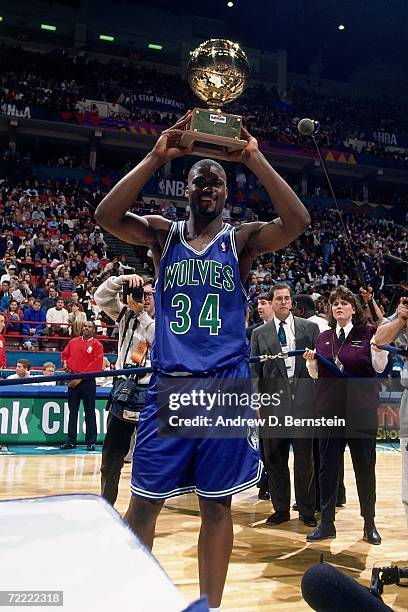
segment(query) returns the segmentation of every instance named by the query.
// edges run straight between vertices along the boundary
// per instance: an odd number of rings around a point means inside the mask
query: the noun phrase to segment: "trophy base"
[[[243,150],[249,143],[245,140],[237,139],[229,137],[190,130],[185,130],[180,139],[179,144],[183,147],[192,147],[192,155],[203,157],[208,157],[227,160],[229,153]]]

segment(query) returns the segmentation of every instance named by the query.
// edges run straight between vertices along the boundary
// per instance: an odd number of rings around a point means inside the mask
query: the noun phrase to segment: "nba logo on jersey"
[[[224,253],[228,252],[227,251],[227,246],[225,242],[223,241],[221,244],[221,251]]]

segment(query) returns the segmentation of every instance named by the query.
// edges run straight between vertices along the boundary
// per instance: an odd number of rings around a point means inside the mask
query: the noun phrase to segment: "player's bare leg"
[[[231,515],[231,497],[217,499],[211,499],[199,498],[200,509],[202,521],[198,543],[198,554],[200,589],[201,595],[207,594],[210,607],[220,607],[233,543],[233,529]]]
[[[124,517],[125,521],[136,535],[140,538],[147,548],[152,549],[155,531],[156,521],[159,514],[164,504],[164,500],[158,502],[138,497],[132,495],[130,500],[129,507]]]

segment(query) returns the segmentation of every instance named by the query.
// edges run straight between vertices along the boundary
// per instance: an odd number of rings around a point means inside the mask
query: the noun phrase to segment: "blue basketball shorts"
[[[202,498],[219,498],[229,496],[254,486],[261,479],[263,466],[259,456],[259,449],[252,436],[236,438],[167,438],[159,436],[157,416],[158,404],[158,383],[162,375],[157,373],[152,376],[150,387],[146,397],[146,404],[141,412],[133,458],[131,490],[133,495],[158,501],[186,493],[195,492]],[[238,378],[243,379],[249,377],[249,367],[247,361],[241,361],[236,365],[215,374],[216,377]]]

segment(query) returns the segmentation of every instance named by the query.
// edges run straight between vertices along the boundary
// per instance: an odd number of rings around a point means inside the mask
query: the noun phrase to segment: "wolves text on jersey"
[[[164,291],[169,288],[186,286],[209,286],[215,288],[223,289],[227,291],[234,291],[235,287],[234,276],[234,271],[231,265],[224,265],[217,261],[213,260],[203,260],[191,258],[182,260],[166,266],[164,270],[164,282],[163,287]]]

